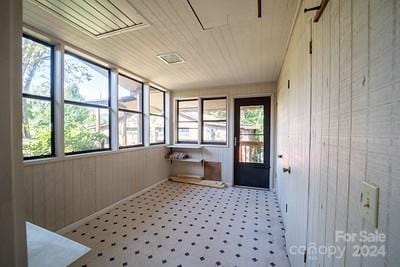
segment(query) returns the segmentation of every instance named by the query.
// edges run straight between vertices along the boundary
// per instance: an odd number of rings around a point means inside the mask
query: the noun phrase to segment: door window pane
[[[239,162],[246,163],[264,163],[264,105],[257,105],[253,106],[240,106],[240,129],[239,152]]]
[[[93,150],[106,149],[110,148],[109,139],[109,113],[108,109],[67,104],[66,104],[64,106],[64,130],[65,152],[67,153],[88,151]]]

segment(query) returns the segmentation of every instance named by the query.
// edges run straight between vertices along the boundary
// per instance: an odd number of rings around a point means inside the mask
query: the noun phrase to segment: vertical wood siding
[[[310,130],[306,124],[297,122],[292,130],[293,120],[298,120],[301,113],[310,114],[310,110],[301,108],[309,105],[306,98],[292,99],[295,95],[300,96],[308,93],[309,89],[292,83],[291,89],[287,90],[287,80],[300,78],[305,85],[307,79],[312,81],[311,111],[311,124],[309,183],[309,195],[308,208],[299,206],[302,210],[290,215],[293,210],[289,208],[289,214],[285,214],[285,204],[293,202],[296,195],[302,194],[303,187],[298,187],[296,181],[304,181],[306,173],[294,171],[289,177],[281,172],[282,168],[286,163],[282,160],[277,162],[278,189],[286,227],[286,234],[289,244],[303,244],[303,239],[292,233],[305,231],[297,222],[308,213],[307,244],[347,246],[342,242],[335,242],[335,230],[358,233],[362,230],[375,231],[374,227],[362,219],[360,205],[361,181],[368,181],[380,187],[378,232],[386,234],[386,255],[382,257],[353,257],[353,245],[359,243],[348,243],[345,257],[341,258],[329,257],[322,255],[307,261],[307,266],[397,266],[400,261],[400,166],[400,0],[331,0],[319,22],[312,25],[313,52],[312,57],[312,78],[307,75],[298,76],[298,64],[303,64],[303,69],[307,67],[307,61],[297,62],[309,52],[298,48],[303,44],[295,36],[305,34],[308,17],[300,12],[278,84],[277,133],[277,154],[285,154],[298,155],[303,143],[308,141],[304,138],[293,138],[293,132],[300,131],[306,132]],[[304,154],[301,158],[293,155],[291,165],[302,165],[308,159]],[[304,7],[312,7],[320,1],[304,1]],[[303,262],[293,258],[292,266],[304,266]],[[298,112],[290,112],[293,108]],[[297,106],[295,101],[301,101]]]
[[[164,158],[166,151],[165,147],[152,147],[142,149],[97,155],[38,164],[26,165],[24,169],[24,178],[26,191],[28,220],[36,224],[51,230],[57,230],[92,214],[112,204],[168,177],[169,171],[169,163]]]

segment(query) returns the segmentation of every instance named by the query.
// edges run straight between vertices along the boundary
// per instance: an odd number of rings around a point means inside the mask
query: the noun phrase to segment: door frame
[[[249,94],[238,94],[230,96],[229,105],[229,114],[230,112],[229,121],[231,122],[229,126],[229,144],[231,159],[231,167],[230,167],[232,175],[232,186],[241,186],[239,185],[235,185],[234,176],[234,155],[235,151],[234,146],[234,131],[235,127],[234,112],[235,106],[234,104],[236,99],[248,98],[265,97],[271,97],[270,127],[270,149],[270,168],[269,173],[270,177],[269,182],[269,189],[258,188],[256,189],[275,191],[276,178],[275,174],[276,165],[275,167],[276,159],[276,128],[276,104],[275,93],[251,93]]]

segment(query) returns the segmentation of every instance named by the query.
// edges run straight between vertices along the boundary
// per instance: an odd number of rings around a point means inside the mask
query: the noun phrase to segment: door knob
[[[277,156],[279,157],[277,158],[283,158],[283,155],[281,154]]]
[[[287,168],[283,168],[283,172],[285,173],[286,171],[289,175],[291,172],[291,168],[289,167]]]

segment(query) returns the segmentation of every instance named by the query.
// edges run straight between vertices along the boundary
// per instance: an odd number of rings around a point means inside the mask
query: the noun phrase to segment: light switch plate
[[[378,214],[379,192],[379,188],[376,186],[367,182],[363,182],[362,187],[362,194],[361,205],[363,218],[370,223],[376,228],[378,227]]]

